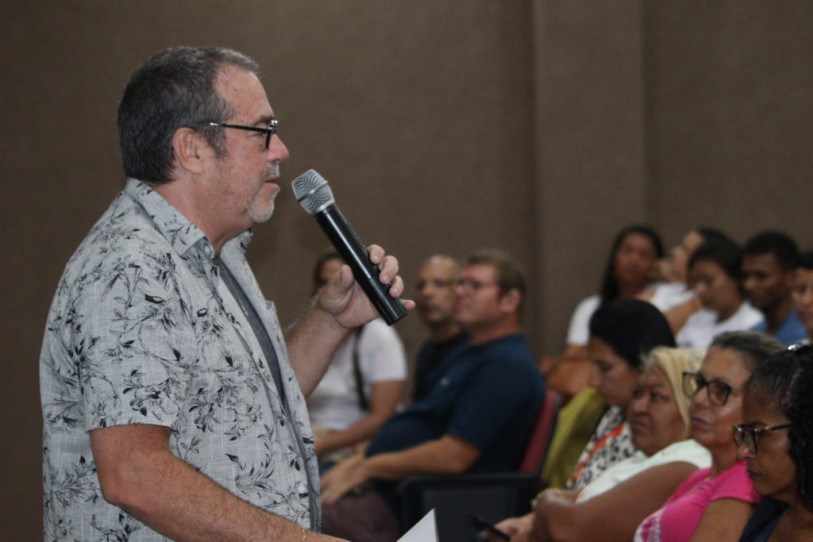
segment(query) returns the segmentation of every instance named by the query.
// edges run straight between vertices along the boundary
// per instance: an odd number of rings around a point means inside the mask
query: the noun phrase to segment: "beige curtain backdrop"
[[[795,236],[803,247],[813,247],[809,224],[812,167],[813,1],[767,1],[662,2],[637,0],[425,1],[144,0],[132,3],[102,0],[7,0],[0,8],[2,79],[0,90],[2,172],[0,214],[4,242],[2,272],[2,411],[0,539],[35,540],[41,536],[40,431],[37,361],[48,306],[64,264],[78,242],[124,184],[117,156],[115,114],[118,97],[132,69],[157,50],[177,44],[225,45],[255,56],[292,157],[283,167],[285,181],[312,167],[328,178],[342,210],[365,241],[382,244],[400,257],[405,278],[411,286],[420,261],[437,251],[462,256],[479,247],[498,246],[510,250],[527,269],[531,284],[525,328],[538,355],[559,352],[574,303],[596,290],[614,231],[634,221],[655,225],[669,246],[695,225],[719,226],[741,241],[762,228],[780,228]],[[310,265],[327,244],[315,223],[296,203],[286,185],[272,220],[259,228],[249,255],[266,294],[278,303],[282,320],[294,320],[308,299]],[[425,335],[414,314],[397,325],[411,358]]]

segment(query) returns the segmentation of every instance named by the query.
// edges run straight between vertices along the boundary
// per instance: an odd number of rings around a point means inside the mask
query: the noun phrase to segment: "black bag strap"
[[[360,368],[359,351],[359,343],[364,326],[360,326],[357,331],[354,338],[354,343],[352,356],[353,366],[353,372],[357,390],[359,405],[362,410],[369,410],[369,403],[364,391],[364,385],[363,376]]]

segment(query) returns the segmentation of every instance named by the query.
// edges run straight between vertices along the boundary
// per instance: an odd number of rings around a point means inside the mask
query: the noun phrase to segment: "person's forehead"
[[[743,268],[750,268],[768,270],[779,270],[779,265],[775,254],[771,252],[766,253],[758,254],[743,254],[742,260],[743,260]]]
[[[441,260],[427,262],[419,269],[419,276],[426,278],[431,278],[436,277],[447,278],[454,275],[454,265],[449,262]]]
[[[496,271],[493,265],[485,263],[477,263],[465,265],[461,271],[461,275],[469,276],[488,277],[495,277]]]
[[[701,364],[699,371],[704,377],[708,379],[719,378],[727,381],[742,380],[744,381],[750,374],[742,354],[730,348],[722,348],[718,346],[713,346],[707,352]]]
[[[654,388],[667,387],[667,381],[663,372],[658,367],[650,367],[643,372],[639,377],[638,384],[643,387]]]
[[[251,121],[270,120],[273,116],[273,112],[262,84],[254,73],[239,67],[226,65],[219,70],[214,86],[223,99],[227,101],[234,110],[234,116],[244,118],[244,121]]]
[[[805,282],[806,283],[813,282],[813,269],[800,268],[796,268],[795,277],[797,283]]]
[[[703,259],[701,260],[697,260],[691,267],[690,274],[694,275],[698,275],[702,274],[707,275],[714,275],[722,273],[724,274],[725,272],[721,265],[715,261],[710,259]]]

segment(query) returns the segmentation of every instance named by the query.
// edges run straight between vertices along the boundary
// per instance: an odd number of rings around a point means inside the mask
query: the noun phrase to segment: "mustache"
[[[263,170],[263,179],[274,178],[278,178],[280,175],[280,167],[278,163],[274,163]]]

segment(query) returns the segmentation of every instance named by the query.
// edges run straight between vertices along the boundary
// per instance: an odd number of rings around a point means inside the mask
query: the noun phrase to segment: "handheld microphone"
[[[335,202],[330,188],[326,180],[312,168],[292,181],[295,196],[305,210],[314,217],[335,248],[351,268],[355,278],[378,312],[390,326],[405,316],[408,312],[400,300],[389,295],[388,286],[381,283],[378,278],[380,270],[370,262],[368,253],[360,239],[340,211]]]

